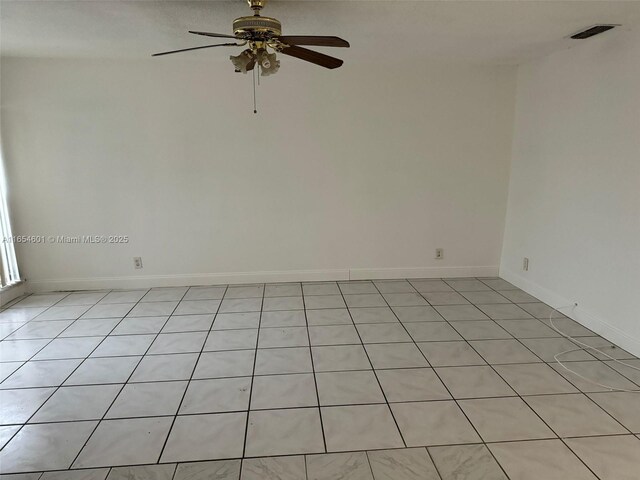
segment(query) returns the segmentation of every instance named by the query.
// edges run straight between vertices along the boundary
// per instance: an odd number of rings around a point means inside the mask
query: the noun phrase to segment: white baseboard
[[[481,266],[479,267],[418,267],[351,269],[307,270],[197,274],[157,275],[117,277],[101,277],[58,279],[29,279],[28,288],[29,293],[51,291],[148,288],[155,287],[261,283],[276,282],[325,281],[376,279],[461,277],[478,276],[497,276],[498,266]]]
[[[615,326],[610,322],[594,314],[583,307],[579,305],[573,309],[569,308],[560,309],[560,312],[568,316],[582,325],[636,356],[640,356],[640,340]],[[564,297],[528,279],[517,273],[502,269],[500,272],[500,276],[514,285],[551,306],[555,308],[565,307],[574,304],[575,300]]]
[[[389,268],[360,268],[350,269],[350,280],[383,279],[414,278],[444,278],[467,277],[486,277],[497,276],[499,270],[498,266],[478,266],[474,267],[466,266],[453,266],[449,267],[411,267]]]

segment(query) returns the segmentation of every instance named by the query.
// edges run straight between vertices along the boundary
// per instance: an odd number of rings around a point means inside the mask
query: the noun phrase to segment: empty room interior
[[[536,0],[290,0],[0,0],[0,480],[640,480],[640,1]]]

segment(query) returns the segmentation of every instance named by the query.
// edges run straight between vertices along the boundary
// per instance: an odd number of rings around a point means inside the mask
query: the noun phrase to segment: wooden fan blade
[[[206,32],[192,31],[187,32],[189,33],[204,36],[220,38],[238,38],[232,35]]]
[[[154,56],[160,56],[177,53],[189,51],[202,49],[214,47],[225,46],[241,46],[235,43],[225,43],[223,44],[216,44],[197,47],[182,49],[177,50],[158,53],[151,55]]]
[[[351,45],[345,40],[335,36],[281,36],[277,38],[284,43],[290,45],[326,46],[327,47],[343,47],[347,48]]]
[[[283,48],[280,53],[295,57],[308,62],[330,69],[334,69],[339,67],[343,64],[342,60],[311,50],[296,46],[288,46],[290,47]]]

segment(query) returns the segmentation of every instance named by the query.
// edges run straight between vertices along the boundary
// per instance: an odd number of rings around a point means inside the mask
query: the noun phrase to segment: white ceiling
[[[348,61],[395,61],[410,68],[412,63],[427,60],[488,64],[515,64],[575,45],[577,41],[565,38],[570,34],[596,23],[620,23],[626,28],[640,28],[640,1],[566,1],[552,0],[457,1],[453,0],[433,1],[371,1],[299,1],[271,0],[263,13],[281,19],[285,34],[337,35],[351,41],[352,49],[332,52]],[[231,34],[232,19],[251,13],[243,0],[224,1],[86,0],[47,0],[43,1],[1,0],[0,5],[1,55],[10,56],[120,58],[148,58],[151,53],[214,43],[187,33],[190,29]],[[227,61],[228,49],[222,56],[217,48],[167,57],[161,61],[170,61],[174,58],[204,60],[218,59]],[[604,35],[616,35],[615,30]]]

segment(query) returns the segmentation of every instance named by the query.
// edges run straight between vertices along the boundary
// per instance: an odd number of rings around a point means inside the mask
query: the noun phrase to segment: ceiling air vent
[[[590,27],[583,31],[577,33],[571,36],[572,39],[586,39],[599,34],[605,32],[614,28],[619,25],[596,25],[591,27]]]

